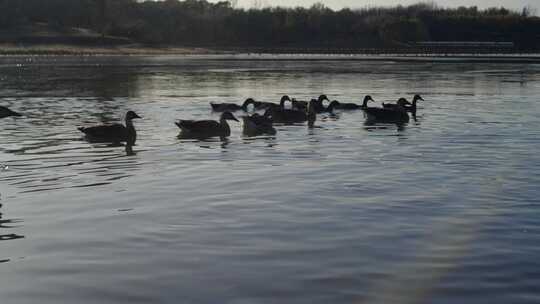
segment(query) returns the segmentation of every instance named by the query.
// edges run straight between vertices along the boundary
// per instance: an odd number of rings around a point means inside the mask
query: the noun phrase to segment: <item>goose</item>
[[[293,109],[299,110],[302,111],[307,111],[308,107],[309,107],[309,103],[313,102],[312,109],[316,113],[322,113],[326,111],[326,109],[323,104],[323,101],[329,101],[328,97],[326,95],[322,94],[316,99],[311,99],[310,102],[302,101],[298,101],[293,99],[292,104],[293,102]]]
[[[137,137],[136,131],[132,121],[134,119],[138,119],[142,118],[133,111],[127,111],[125,118],[125,126],[121,124],[103,125],[94,126],[90,127],[81,127],[77,129],[86,135],[86,139],[92,142],[110,142],[115,143],[126,142],[127,145],[134,145]]]
[[[278,104],[271,102],[267,102],[255,101],[252,103],[254,107],[255,110],[266,110],[270,108],[283,108],[286,101],[291,101],[290,97],[287,95],[283,95],[280,100],[280,103]]]
[[[320,113],[325,112],[326,108],[324,107],[323,102],[324,100],[329,101],[328,97],[327,96],[323,94],[322,96],[321,94],[313,105],[313,109],[316,113]]]
[[[424,100],[420,95],[416,94],[413,98],[413,100],[411,106],[407,107],[406,108],[407,111],[412,112],[410,113],[414,116],[412,117],[416,117],[417,107],[417,102],[420,101],[424,101]]]
[[[410,103],[404,99],[400,99],[396,107],[390,108],[379,108],[371,107],[363,108],[363,110],[366,114],[369,122],[395,123],[405,123],[409,122],[409,116],[406,111],[405,106],[409,104],[410,106]]]
[[[413,99],[412,103],[408,102],[405,98],[400,98],[396,104],[384,104],[383,102],[383,107],[386,108],[394,108],[400,105],[398,105],[398,103],[407,104],[411,106],[404,106],[404,107],[407,112],[411,112],[413,116],[416,116],[417,105],[417,101],[422,100],[420,101],[424,101],[424,100],[420,95],[416,94],[413,98]]]
[[[233,103],[210,103],[211,106],[213,111],[217,112],[232,111],[238,111],[240,110],[247,111],[247,107],[251,104],[255,103],[254,99],[252,98],[247,98],[242,105],[238,105]]]
[[[362,105],[360,105],[353,103],[340,103],[340,102],[336,100],[332,101],[328,107],[326,108],[326,112],[331,112],[335,109],[346,110],[351,110],[364,109],[368,108],[368,102],[370,101],[374,102],[374,101],[370,95],[366,95],[364,98]]]
[[[230,127],[227,122],[227,120],[231,120],[238,121],[231,112],[226,111],[221,114],[219,122],[212,120],[180,120],[174,123],[181,129],[181,133],[180,137],[185,138],[205,138],[217,136],[222,137],[226,137],[230,136]]]
[[[6,118],[4,117],[14,116],[18,117],[22,116],[22,115],[18,113],[13,111],[6,107],[0,106],[0,118]]]
[[[275,135],[276,131],[270,118],[257,114],[259,113],[255,113],[250,116],[242,116],[243,122],[243,133],[248,136],[255,136],[263,134]]]
[[[294,123],[299,123],[304,122],[308,120],[308,116],[306,111],[302,111],[291,109],[284,109],[284,102],[281,102],[280,107],[270,107],[265,111],[264,116],[270,118],[275,123],[283,123],[287,124]]]

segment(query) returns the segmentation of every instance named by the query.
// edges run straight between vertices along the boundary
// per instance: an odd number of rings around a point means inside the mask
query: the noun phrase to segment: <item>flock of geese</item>
[[[219,137],[224,138],[230,136],[231,132],[228,120],[239,121],[232,113],[242,111],[249,114],[241,117],[243,121],[243,133],[248,136],[266,135],[275,135],[276,131],[273,126],[274,123],[285,124],[307,123],[309,127],[313,127],[319,113],[332,113],[336,110],[360,110],[364,112],[367,124],[378,123],[404,124],[410,121],[409,113],[416,119],[417,102],[424,99],[419,95],[415,95],[411,103],[406,98],[400,98],[396,103],[382,104],[382,107],[369,107],[368,102],[375,102],[370,95],[365,96],[362,104],[348,103],[342,103],[335,100],[330,102],[328,106],[324,106],[323,101],[330,101],[326,95],[321,95],[316,99],[312,99],[308,102],[292,99],[286,95],[281,98],[279,103],[257,101],[252,98],[247,98],[242,105],[231,103],[210,103],[213,111],[222,113],[219,121],[209,120],[180,120],[174,123],[181,129],[179,137],[184,138],[202,139],[213,137]],[[137,138],[137,134],[132,120],[142,118],[133,111],[128,111],[125,117],[125,125],[119,124],[99,125],[95,126],[78,128],[85,136],[88,141],[93,142],[125,143],[129,146],[133,146]],[[0,106],[0,118],[22,115],[5,107]],[[291,107],[286,107],[287,102],[291,103]]]

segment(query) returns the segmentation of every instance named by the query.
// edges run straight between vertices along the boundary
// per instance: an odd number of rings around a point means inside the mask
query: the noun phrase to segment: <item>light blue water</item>
[[[0,279],[0,297],[4,303],[539,303],[540,299],[540,213],[539,208],[540,160],[540,65],[467,63],[407,63],[317,60],[223,60],[193,57],[124,58],[0,57],[0,104],[26,114],[24,118],[0,119]],[[400,130],[393,126],[365,127],[362,112],[344,112],[335,117],[320,115],[315,129],[304,126],[279,126],[276,137],[242,138],[240,125],[232,121],[232,136],[226,141],[213,140],[205,142],[179,141],[174,119],[218,118],[209,111],[209,101],[241,102],[247,97],[277,102],[283,93],[303,100],[323,94],[345,102],[360,102],[365,94],[371,94],[375,100],[387,102],[421,93],[424,98],[417,121]],[[145,119],[136,122],[139,136],[134,156],[126,156],[123,148],[85,142],[75,127],[119,120],[127,110],[134,110]]]

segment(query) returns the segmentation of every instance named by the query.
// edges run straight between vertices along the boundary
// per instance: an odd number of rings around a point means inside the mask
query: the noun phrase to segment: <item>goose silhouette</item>
[[[362,109],[366,115],[368,122],[393,123],[401,124],[404,123],[408,123],[410,119],[405,108],[408,105],[410,105],[410,103],[404,99],[400,99],[395,107],[389,108],[384,108],[368,107]]]
[[[133,124],[132,119],[138,119],[142,118],[133,111],[128,111],[125,116],[125,126],[121,124],[101,125],[94,126],[88,127],[82,127],[78,128],[81,132],[85,134],[87,140],[91,142],[105,142],[118,143],[125,142],[129,145],[134,145],[136,141],[137,137],[137,133]]]
[[[3,118],[12,116],[17,117],[23,116],[22,115],[14,111],[13,111],[6,107],[0,106],[0,119]]]
[[[180,120],[174,123],[181,129],[181,133],[179,137],[184,138],[206,138],[219,136],[220,137],[226,137],[230,136],[230,127],[226,120],[231,120],[238,121],[231,112],[223,112],[220,117],[220,121],[208,120]]]

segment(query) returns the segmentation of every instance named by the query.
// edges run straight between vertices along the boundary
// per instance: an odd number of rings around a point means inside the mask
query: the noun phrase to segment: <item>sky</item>
[[[386,6],[407,5],[422,2],[419,0],[373,0],[369,1],[365,0],[290,0],[237,0],[238,6],[245,7],[252,7],[256,3],[262,4],[265,6],[310,6],[314,3],[319,2],[323,3],[327,6],[334,9],[340,9],[344,7],[355,8],[360,8],[368,6]],[[477,6],[481,8],[492,7],[504,7],[519,10],[528,5],[536,9],[540,9],[540,0],[438,0],[434,2],[443,7],[470,6]],[[217,2],[220,0],[212,0],[209,2]]]

